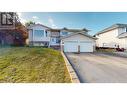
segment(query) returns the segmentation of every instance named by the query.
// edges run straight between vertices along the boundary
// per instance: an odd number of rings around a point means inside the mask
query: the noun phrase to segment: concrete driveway
[[[88,83],[86,82],[91,83],[91,82],[94,83],[122,83],[127,82],[127,58],[115,56],[105,54],[101,53],[84,53],[78,54],[70,53],[66,53],[67,56],[69,60],[73,66],[78,75],[79,78],[82,83]]]

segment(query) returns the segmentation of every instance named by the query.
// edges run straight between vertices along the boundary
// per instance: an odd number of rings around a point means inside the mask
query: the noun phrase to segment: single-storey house
[[[115,24],[99,32],[94,35],[97,39],[98,38],[96,41],[96,46],[99,47],[114,48],[123,48],[127,49],[127,24]]]

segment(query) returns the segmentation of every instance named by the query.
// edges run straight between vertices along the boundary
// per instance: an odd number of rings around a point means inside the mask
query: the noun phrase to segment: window
[[[62,32],[62,35],[68,35],[68,32]]]
[[[46,35],[47,38],[47,31],[45,31]]]
[[[58,38],[56,38],[56,43],[60,43],[60,39]]]
[[[56,39],[52,38],[52,42],[55,42],[55,40]]]
[[[34,36],[37,37],[44,37],[44,30],[34,30]]]
[[[52,42],[55,43],[60,43],[60,39],[58,38],[52,38]]]
[[[127,26],[126,28],[126,33],[127,31]]]

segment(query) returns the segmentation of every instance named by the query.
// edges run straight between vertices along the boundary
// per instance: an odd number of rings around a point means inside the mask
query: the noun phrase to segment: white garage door
[[[78,48],[79,48],[80,52],[93,52],[93,43],[92,42],[82,41],[77,42],[79,41],[67,41],[65,42],[64,43],[64,52],[78,52]],[[80,47],[78,47],[78,46],[79,46]]]
[[[80,44],[80,52],[93,52],[93,43],[91,42],[82,41],[78,44]]]
[[[78,42],[76,41],[68,41],[64,42],[64,52],[78,52]]]

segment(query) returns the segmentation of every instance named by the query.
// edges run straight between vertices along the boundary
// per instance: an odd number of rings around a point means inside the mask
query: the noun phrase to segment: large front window
[[[34,36],[37,37],[44,37],[44,30],[34,30]]]

